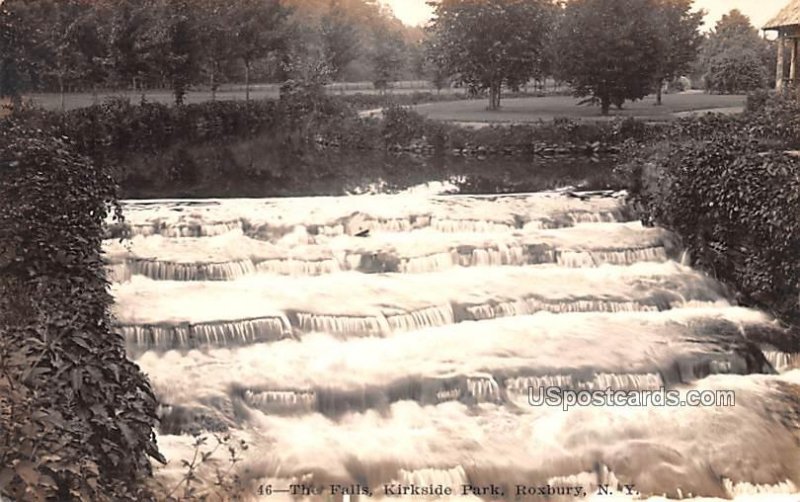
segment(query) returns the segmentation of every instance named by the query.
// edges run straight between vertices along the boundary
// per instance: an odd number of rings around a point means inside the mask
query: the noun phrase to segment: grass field
[[[488,100],[484,99],[449,101],[424,104],[414,107],[418,112],[432,119],[469,124],[502,123],[525,123],[551,120],[558,117],[587,120],[607,120],[614,117],[630,116],[653,121],[670,120],[684,114],[701,111],[740,112],[747,98],[741,95],[723,96],[695,92],[664,95],[663,106],[655,106],[655,97],[651,96],[634,103],[627,103],[622,110],[612,109],[610,117],[602,117],[598,106],[578,105],[579,100],[566,96],[537,97],[504,99],[500,111],[486,110]],[[125,92],[118,91],[99,93],[96,97],[89,93],[71,93],[65,95],[65,106],[67,110],[88,106],[110,97],[125,97],[137,104],[142,98],[142,92]],[[52,93],[25,96],[44,109],[56,110],[60,108],[60,95]],[[251,99],[278,98],[278,85],[260,85],[251,87]],[[175,101],[171,92],[164,90],[146,91],[144,95],[147,101],[171,104]],[[220,90],[217,94],[216,100],[245,100],[245,92],[239,86]],[[206,102],[212,98],[209,91],[193,91],[186,96],[186,103]],[[353,86],[352,90],[344,88],[328,91],[333,94],[375,93],[376,91]],[[401,89],[392,90],[393,95],[428,90],[424,89]]]
[[[66,93],[63,106],[67,110],[90,106],[111,97],[121,97],[128,98],[133,103],[139,103],[143,95],[147,101],[157,103],[174,104],[174,95],[169,90],[149,90],[144,92],[120,91],[106,91],[98,93],[96,97],[91,93]],[[41,93],[24,96],[24,100],[31,100],[35,104],[49,110],[59,110],[61,106],[61,96],[56,93]],[[334,95],[345,94],[376,94],[380,91],[363,84],[338,84],[327,92]],[[255,85],[251,87],[250,96],[253,100],[270,98],[274,99],[279,97],[279,86],[272,84],[267,85]],[[246,93],[241,86],[220,89],[215,96],[218,101],[230,100],[242,100],[246,99]],[[211,100],[211,93],[207,90],[196,90],[188,93],[185,99],[185,103],[198,103]],[[392,88],[388,94],[406,94],[416,92],[437,92],[433,89],[419,86],[415,87],[403,87]],[[450,92],[461,92],[459,89]]]
[[[473,123],[503,122],[508,123],[524,123],[551,120],[558,117],[588,120],[608,120],[615,117],[634,117],[655,121],[666,121],[692,112],[715,111],[730,113],[740,112],[745,105],[746,97],[742,95],[732,95],[726,96],[701,93],[664,94],[662,106],[655,106],[655,95],[634,103],[626,103],[622,110],[612,109],[610,116],[602,117],[599,106],[579,105],[580,100],[571,97],[559,96],[506,99],[501,102],[501,109],[497,111],[487,111],[488,100],[476,100],[453,102],[443,102],[418,105],[415,110],[431,119],[454,122]]]

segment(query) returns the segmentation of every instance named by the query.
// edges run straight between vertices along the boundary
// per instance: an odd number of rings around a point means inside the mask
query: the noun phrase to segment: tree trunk
[[[246,60],[245,65],[245,83],[246,101],[250,101],[250,62]]]
[[[497,110],[500,108],[501,94],[501,84],[495,83],[490,84],[490,101],[489,110]]]
[[[210,78],[211,100],[212,102],[217,100],[216,99],[216,90],[215,73],[213,69],[211,71]]]
[[[610,96],[608,94],[604,94],[601,98],[601,111],[602,115],[606,116],[609,115],[610,110],[611,102]]]
[[[65,90],[64,86],[63,75],[59,75],[58,78],[60,98],[60,108],[63,113],[65,110]]]
[[[657,82],[657,88],[656,103],[657,107],[662,105],[662,101],[663,79],[659,79]]]

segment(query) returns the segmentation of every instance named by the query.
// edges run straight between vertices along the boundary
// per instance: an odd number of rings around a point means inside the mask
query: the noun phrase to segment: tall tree
[[[405,44],[401,34],[395,30],[387,29],[382,30],[375,30],[372,54],[373,74],[373,83],[375,88],[383,92],[387,89],[392,81],[396,80],[405,63],[404,59],[405,49]]]
[[[434,18],[429,30],[435,62],[449,74],[455,75],[458,82],[479,89],[488,89],[490,97],[489,109],[496,109],[500,107],[502,85],[516,87],[526,82],[540,71],[545,38],[548,30],[548,13],[551,3],[546,0],[443,0],[428,3],[435,9]]]
[[[24,8],[24,4],[19,0],[11,0],[0,4],[0,98],[10,97],[15,107],[20,104],[23,85],[22,69],[26,62],[26,44],[32,40],[23,31],[27,25],[17,7]]]
[[[114,3],[106,37],[109,48],[109,68],[112,82],[116,84],[131,84],[134,90],[137,86],[137,79],[145,76],[152,70],[148,66],[148,50],[152,48],[147,37],[149,27],[157,21],[153,18],[154,11],[148,0],[123,0]]]
[[[291,11],[278,0],[239,0],[232,6],[231,23],[233,30],[233,55],[239,58],[244,63],[245,74],[246,99],[250,100],[250,79],[252,68],[254,62],[265,58],[271,53],[276,51],[285,50],[288,44],[288,28],[287,19]]]
[[[659,71],[660,39],[661,28],[654,0],[574,0],[567,4],[558,38],[561,74],[572,87],[576,97],[588,97],[588,102],[599,103],[603,114],[608,115],[612,103],[620,106],[627,100],[641,99],[650,93],[654,81]]]
[[[153,24],[150,38],[153,45],[151,54],[163,78],[169,82],[175,98],[176,105],[182,105],[193,81],[195,81],[200,72],[200,32],[198,28],[197,12],[189,0],[157,0],[157,15]]]
[[[737,10],[732,10],[720,19],[703,44],[697,65],[709,91],[727,93],[745,92],[764,86],[767,82],[769,71],[773,58],[769,43],[760,37],[757,30],[751,23],[749,18]]]
[[[224,72],[234,53],[233,38],[230,31],[231,7],[230,2],[223,0],[200,0],[195,3],[198,10],[198,24],[202,49],[201,59],[203,68],[208,78],[212,96],[212,101],[216,99],[216,94],[219,84],[219,78]]]
[[[65,96],[66,86],[72,83],[87,83],[99,79],[106,46],[101,41],[97,11],[93,3],[88,0],[62,0],[30,2],[35,6],[39,21],[42,25],[43,30],[36,40],[34,50],[37,54],[40,62],[39,70],[45,78],[55,80],[60,94],[60,104],[62,111],[65,106]]]
[[[665,82],[676,79],[689,71],[696,58],[704,38],[699,31],[703,23],[704,11],[692,11],[693,0],[657,0],[657,14],[661,22],[660,40],[661,40],[656,77],[657,104],[662,105],[662,89]]]
[[[345,67],[359,56],[360,48],[360,40],[358,27],[347,15],[339,0],[331,0],[329,10],[322,17],[319,30],[322,43],[322,50],[328,66],[331,71],[331,77],[335,80],[340,78]]]

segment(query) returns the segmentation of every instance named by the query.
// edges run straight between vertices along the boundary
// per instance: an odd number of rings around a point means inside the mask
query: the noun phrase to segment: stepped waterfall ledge
[[[795,500],[800,487],[800,336],[760,311],[740,307],[726,288],[689,265],[675,236],[632,220],[623,193],[548,192],[499,196],[442,195],[416,190],[393,195],[272,199],[131,201],[124,204],[125,228],[112,228],[103,248],[116,302],[114,314],[129,353],[149,377],[159,400],[162,424],[158,440],[169,461],[156,475],[165,480],[180,479],[180,459],[191,455],[194,434],[224,432],[250,445],[242,460],[257,500],[258,490],[293,492],[302,500],[322,500],[331,495],[357,500],[403,496],[467,500],[599,497],[607,490],[629,499],[705,497],[750,500]],[[674,398],[732,393],[736,405],[682,406],[531,406],[530,395],[550,389],[566,392],[668,392]],[[121,242],[115,232],[124,231],[131,237]]]

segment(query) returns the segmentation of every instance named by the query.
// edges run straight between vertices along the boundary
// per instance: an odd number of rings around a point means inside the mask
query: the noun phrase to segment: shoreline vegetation
[[[227,196],[264,196],[244,191],[247,182],[274,195],[317,195],[324,190],[352,193],[349,183],[371,169],[380,191],[465,173],[457,187],[467,193],[505,193],[559,186],[576,179],[628,189],[628,209],[645,223],[672,231],[698,267],[735,291],[739,303],[764,309],[795,331],[775,348],[797,354],[795,338],[800,335],[800,154],[786,152],[800,150],[800,101],[796,95],[750,94],[744,113],[680,118],[679,114],[714,108],[738,109],[744,93],[773,86],[792,73],[773,64],[787,51],[762,37],[746,17],[734,9],[705,34],[700,31],[704,15],[690,0],[498,0],[433,2],[434,15],[426,29],[408,27],[374,0],[0,0],[0,437],[0,499],[29,500],[155,501],[246,499],[250,474],[236,470],[248,443],[228,435],[190,409],[162,402],[116,331],[103,239],[127,233],[119,199],[132,194],[187,196],[202,190]],[[202,432],[185,458],[174,458],[181,478],[169,488],[153,475],[169,446],[169,434],[194,421]],[[435,91],[391,90],[392,81],[427,81]],[[163,89],[117,97],[101,97],[103,89]],[[703,94],[661,97],[666,90],[702,89],[730,96]],[[330,81],[369,81],[372,89],[350,89]],[[512,122],[465,128],[477,116],[487,122]],[[525,108],[529,100],[538,100],[539,110]]]
[[[161,166],[163,181],[179,186],[197,179],[197,164],[214,163],[224,179],[226,168],[240,163],[202,157],[197,147],[220,140],[258,139],[260,150],[277,150],[297,155],[363,151],[465,159],[589,157],[608,154],[631,160],[616,170],[620,183],[629,187],[632,204],[646,223],[668,227],[680,236],[694,259],[708,272],[739,290],[742,302],[764,308],[793,324],[799,320],[800,273],[793,270],[793,251],[799,247],[800,219],[781,209],[797,201],[800,190],[792,180],[798,169],[798,159],[782,152],[800,148],[800,110],[794,97],[777,97],[766,91],[749,95],[746,112],[740,115],[713,114],[654,124],[633,118],[591,123],[565,119],[520,125],[493,125],[475,130],[426,118],[409,107],[392,104],[378,117],[362,117],[348,101],[325,93],[318,86],[300,83],[284,89],[280,99],[243,102],[212,102],[174,107],[154,103],[132,104],[125,100],[110,100],[104,104],[63,113],[29,110],[12,119],[35,125],[57,137],[70,137],[78,152],[113,168],[122,185],[160,174],[140,170],[150,163],[132,160],[144,153],[153,158],[170,151]],[[335,173],[316,173],[321,179]],[[243,172],[230,172],[230,176],[242,176]]]

